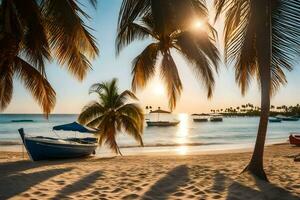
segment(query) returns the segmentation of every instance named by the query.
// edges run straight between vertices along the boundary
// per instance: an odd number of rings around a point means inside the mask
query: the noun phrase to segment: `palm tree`
[[[300,2],[296,0],[284,1],[286,0],[242,0],[238,1],[232,0],[215,0],[216,12],[216,18],[220,15],[222,11],[226,12],[225,28],[224,32],[225,38],[225,57],[226,61],[235,61],[236,81],[240,86],[242,94],[245,94],[249,86],[251,77],[255,77],[260,85],[261,93],[261,113],[257,137],[253,154],[250,162],[244,171],[248,171],[262,179],[267,179],[263,166],[263,156],[270,106],[270,96],[275,93],[280,86],[286,83],[286,78],[283,69],[292,70],[293,63],[296,55],[300,53],[299,47],[300,43],[299,37],[300,33],[300,19],[296,13],[300,13]]]
[[[93,37],[88,31],[88,27],[84,24],[83,20],[89,17],[79,6],[78,2],[74,0],[62,0],[58,1],[48,0],[21,0],[2,0],[0,4],[0,83],[0,111],[4,110],[11,101],[13,92],[13,77],[20,79],[25,86],[31,93],[36,101],[40,104],[45,114],[49,114],[55,104],[55,92],[47,80],[45,69],[45,62],[50,61],[54,58],[77,78],[81,81],[91,67],[88,58],[92,59],[99,53]],[[89,0],[94,6],[97,0]]]
[[[112,81],[93,84],[90,88],[89,93],[94,93],[98,96],[98,100],[92,102],[85,107],[79,116],[78,121],[82,124],[98,129],[99,143],[101,145],[105,143],[113,150],[118,154],[122,155],[118,146],[116,139],[117,134],[121,132],[125,132],[131,136],[143,146],[142,135],[144,123],[144,115],[142,109],[138,104],[134,103],[128,103],[129,100],[138,100],[136,96],[130,91],[126,90],[121,93],[118,92],[117,79],[112,79]]]
[[[155,74],[156,70],[155,66],[158,64],[159,57],[162,56],[162,60],[159,64],[160,75],[165,82],[167,88],[169,99],[169,106],[171,110],[176,106],[176,100],[180,97],[182,90],[182,85],[176,64],[173,59],[172,51],[176,50],[191,63],[192,68],[197,76],[202,80],[208,92],[206,96],[211,97],[214,85],[213,67],[217,72],[217,66],[219,58],[217,49],[214,45],[215,30],[205,21],[204,25],[208,31],[201,31],[191,30],[191,22],[196,19],[201,18],[205,18],[209,15],[205,6],[201,1],[193,0],[184,1],[180,0],[166,0],[162,1],[158,0],[144,0],[138,1],[128,0],[124,0],[120,12],[119,20],[118,35],[116,40],[117,54],[126,46],[135,40],[149,38],[153,40],[133,61],[132,72],[133,75],[132,86],[133,91],[139,88],[143,88]],[[187,9],[191,12],[186,13]],[[179,10],[181,12],[173,12]],[[195,13],[194,18],[192,13]]]

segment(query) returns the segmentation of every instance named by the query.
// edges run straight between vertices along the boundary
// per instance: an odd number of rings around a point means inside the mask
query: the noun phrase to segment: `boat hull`
[[[213,122],[222,122],[223,120],[223,118],[218,118],[220,117],[216,118],[218,117],[214,118],[211,118],[210,121]]]
[[[206,118],[194,118],[193,121],[196,122],[207,122],[209,120]]]
[[[300,118],[292,117],[280,116],[276,116],[277,119],[281,119],[283,121],[298,121],[299,119]]]
[[[274,123],[279,123],[283,121],[280,119],[269,119],[269,122]]]
[[[25,147],[30,157],[33,161],[46,160],[52,159],[75,158],[81,157],[88,156],[95,152],[97,145],[96,143],[92,144],[81,144],[73,142],[73,143],[70,142],[60,143],[58,139],[52,138],[44,139],[41,137],[26,137],[23,130],[21,128],[19,131],[23,141]]]
[[[173,122],[163,121],[159,121],[155,122],[147,121],[146,124],[147,122],[147,126],[158,126],[162,127],[175,126],[179,124],[179,121]]]
[[[289,137],[290,144],[298,146],[300,146],[300,135],[297,135],[291,134]]]

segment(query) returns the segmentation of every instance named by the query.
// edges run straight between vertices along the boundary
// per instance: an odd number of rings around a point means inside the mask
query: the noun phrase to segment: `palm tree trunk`
[[[259,14],[257,20],[261,20],[261,29],[257,31],[257,54],[259,67],[261,90],[261,112],[258,130],[254,151],[251,159],[248,165],[245,170],[253,174],[259,178],[268,181],[267,177],[264,171],[263,164],[264,147],[265,143],[266,136],[268,124],[268,120],[270,109],[270,98],[271,76],[271,71],[272,45],[271,19],[271,0],[262,1],[260,0],[255,2],[255,8]]]

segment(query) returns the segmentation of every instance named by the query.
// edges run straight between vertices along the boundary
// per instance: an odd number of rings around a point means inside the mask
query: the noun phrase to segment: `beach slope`
[[[265,168],[271,183],[260,181],[247,174],[240,174],[251,156],[251,152],[210,155],[160,156],[155,155],[143,156],[130,156],[107,158],[94,158],[58,161],[47,161],[34,163],[28,160],[23,160],[20,153],[0,152],[0,199],[75,199],[126,199],[151,199],[155,200],[164,199],[255,199],[300,199],[300,162],[293,162],[293,156],[300,153],[300,149],[286,144],[267,146],[265,156]]]

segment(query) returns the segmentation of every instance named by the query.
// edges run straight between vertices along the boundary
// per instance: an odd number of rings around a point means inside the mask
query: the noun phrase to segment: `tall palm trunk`
[[[271,72],[272,44],[272,34],[271,27],[272,29],[271,14],[271,0],[264,0],[266,1],[258,0],[253,0],[254,4],[255,4],[253,8],[257,11],[258,15],[257,16],[261,24],[261,28],[257,32],[257,53],[259,69],[260,76],[261,90],[261,112],[258,130],[254,151],[251,159],[249,164],[245,170],[251,173],[264,180],[268,180],[264,171],[263,164],[263,160],[264,148],[267,130],[268,124],[268,120],[270,108],[270,100]]]

